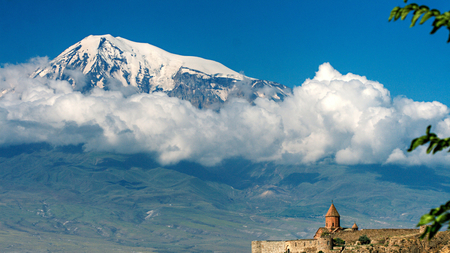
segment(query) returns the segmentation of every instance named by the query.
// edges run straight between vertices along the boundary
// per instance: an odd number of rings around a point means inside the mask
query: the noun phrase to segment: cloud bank
[[[232,157],[241,157],[255,161],[271,161],[294,164],[315,163],[325,159],[331,159],[340,164],[398,163],[412,165],[417,164],[436,165],[449,163],[449,158],[444,153],[433,156],[426,155],[422,148],[412,153],[406,153],[410,140],[424,134],[427,125],[432,124],[434,132],[441,136],[450,136],[450,120],[448,107],[438,102],[419,102],[403,97],[391,98],[389,92],[382,84],[351,73],[342,75],[328,63],[322,64],[313,79],[308,79],[300,86],[294,88],[292,96],[279,103],[261,98],[256,99],[254,106],[241,99],[230,99],[219,112],[197,109],[188,102],[159,93],[141,94],[123,87],[109,92],[96,88],[89,94],[82,94],[65,81],[28,78],[38,65],[48,62],[47,58],[37,58],[25,64],[3,66],[0,71],[0,147],[27,143],[46,142],[56,146],[82,143],[85,151],[105,151],[129,154],[144,152],[154,154],[161,164],[170,164],[185,160],[198,162],[204,165],[213,165]]]

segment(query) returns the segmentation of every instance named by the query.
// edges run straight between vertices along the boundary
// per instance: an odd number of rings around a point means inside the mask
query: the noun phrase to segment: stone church
[[[358,230],[358,227],[355,222],[352,228],[342,228],[340,225],[340,216],[333,203],[332,203],[328,211],[325,216],[325,227],[320,227],[317,231],[314,237],[314,239],[319,239],[324,233],[327,234],[332,234],[343,231],[354,231]]]
[[[325,253],[331,252],[333,248],[333,243],[332,236],[334,233],[350,231],[357,231],[358,227],[355,222],[352,228],[342,228],[340,225],[340,216],[333,203],[332,203],[328,211],[325,216],[325,227],[320,227],[317,231],[313,239],[303,239],[280,241],[252,241],[252,253],[286,253],[284,252],[293,253],[316,253],[321,251]]]

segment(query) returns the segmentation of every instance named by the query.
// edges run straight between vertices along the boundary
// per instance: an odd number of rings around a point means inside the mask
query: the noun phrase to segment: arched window
[[[332,223],[332,227],[334,227],[334,223]]]

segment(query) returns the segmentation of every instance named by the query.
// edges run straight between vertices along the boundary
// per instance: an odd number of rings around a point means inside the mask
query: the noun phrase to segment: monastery
[[[340,216],[333,203],[332,203],[328,211],[325,216],[325,226],[319,228],[312,239],[301,239],[281,241],[252,241],[252,253],[326,253],[337,252],[333,250],[333,238],[344,238],[347,240],[353,237],[358,236],[362,233],[389,235],[418,233],[419,229],[370,229],[362,231],[358,231],[358,227],[355,222],[351,228],[344,228],[340,226]]]
[[[331,236],[321,236],[329,234],[330,235],[339,231],[346,230],[340,226],[340,216],[333,203],[332,203],[325,217],[325,227],[320,227],[317,231],[313,239],[302,239],[282,241],[252,241],[252,253],[282,253],[289,252],[287,253],[301,252],[316,253],[321,251],[325,253],[333,249],[332,238]],[[358,229],[355,223],[354,225],[354,229]]]

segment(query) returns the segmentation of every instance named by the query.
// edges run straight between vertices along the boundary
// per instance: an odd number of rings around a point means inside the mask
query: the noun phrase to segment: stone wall
[[[292,253],[314,252],[318,252],[317,247],[318,249],[318,241],[313,239],[309,240],[294,240],[286,241],[286,249],[289,249],[289,252]]]
[[[419,234],[414,235],[396,236],[391,238],[387,238],[384,243],[380,243],[367,245],[346,245],[342,253],[450,253],[450,234],[449,230],[444,232],[440,232],[431,240],[424,239],[424,240],[419,239]]]
[[[252,253],[284,253],[285,251],[285,241],[252,241]]]
[[[345,241],[347,245],[350,244],[354,244],[358,240],[360,236],[365,235],[375,242],[375,243],[383,241],[387,238],[391,237],[400,236],[415,235],[419,234],[419,229],[362,229],[364,230],[352,231],[343,231],[332,234],[332,238],[340,238]]]
[[[333,245],[332,238],[330,237],[324,237],[326,238],[321,238],[317,239],[318,243],[318,247],[317,249],[318,251],[329,252],[329,250],[333,249]]]
[[[333,250],[331,238],[307,239],[280,241],[252,241],[252,253],[284,253],[289,249],[289,253],[315,253],[322,251],[325,253],[337,252],[348,253],[429,253],[450,253],[450,232],[448,231],[438,233],[431,241],[419,239],[420,234],[418,229],[366,229],[368,230],[350,231],[344,231],[333,234],[333,238],[341,238],[346,242],[344,249],[340,247]],[[373,241],[368,245],[358,245],[357,241],[361,235],[366,235]]]
[[[303,239],[283,241],[252,241],[252,253],[282,253],[286,252],[295,253],[316,253],[321,250],[324,252],[329,252],[330,249],[332,249],[332,245],[331,238],[320,238],[319,240],[311,239]]]

